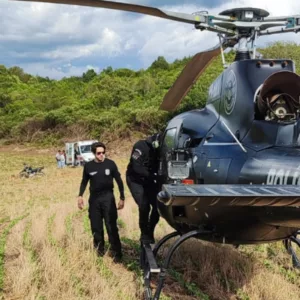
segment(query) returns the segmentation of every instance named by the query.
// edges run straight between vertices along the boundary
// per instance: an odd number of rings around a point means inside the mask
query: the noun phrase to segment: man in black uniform
[[[79,209],[82,209],[84,205],[83,195],[89,180],[90,182],[89,215],[92,233],[94,238],[94,245],[97,250],[98,254],[102,256],[104,253],[104,242],[103,219],[104,219],[111,247],[111,252],[115,261],[120,261],[122,254],[121,245],[117,225],[117,209],[122,209],[123,209],[125,199],[123,182],[115,162],[109,159],[105,158],[105,152],[106,148],[104,144],[100,142],[92,144],[91,149],[95,156],[95,160],[89,162],[84,165],[83,174],[78,199],[78,205]],[[120,193],[120,200],[117,208],[113,192],[113,178],[117,182]]]
[[[135,201],[139,208],[139,225],[141,232],[141,242],[150,243],[154,243],[154,233],[155,227],[159,220],[159,214],[157,208],[157,202],[158,185],[156,181],[156,177],[158,168],[158,149],[159,143],[158,141],[159,135],[157,134],[142,140],[138,141],[133,147],[129,164],[127,168],[126,176],[127,184]]]

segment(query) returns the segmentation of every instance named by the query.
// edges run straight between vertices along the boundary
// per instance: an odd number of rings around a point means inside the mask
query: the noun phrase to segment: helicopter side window
[[[162,146],[161,152],[165,154],[162,155],[165,156],[166,161],[167,160],[171,159],[171,153],[173,148],[174,150],[176,143],[176,136],[177,128],[172,128],[167,130],[166,130],[163,141]]]
[[[175,146],[176,129],[177,128],[174,128],[167,130],[165,136],[163,144],[163,148],[165,148],[165,150],[170,150],[174,148]]]

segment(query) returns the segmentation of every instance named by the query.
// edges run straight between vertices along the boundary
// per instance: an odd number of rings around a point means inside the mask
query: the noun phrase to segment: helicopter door
[[[177,127],[166,130],[166,132],[164,137],[163,146],[163,150],[165,153],[170,152],[175,148],[176,144],[176,140],[177,128],[175,128]]]
[[[167,180],[168,176],[168,162],[172,160],[172,152],[176,146],[177,128],[175,127],[166,130],[164,136],[161,149],[160,159],[159,174],[162,178],[163,183]]]
[[[185,147],[189,140],[189,136],[184,134],[179,134],[178,127],[174,127],[166,130],[162,145],[161,154],[161,162],[159,170],[160,175],[162,175],[163,183],[170,180],[174,182],[180,181],[189,177],[190,171],[190,166],[186,157],[187,156]]]

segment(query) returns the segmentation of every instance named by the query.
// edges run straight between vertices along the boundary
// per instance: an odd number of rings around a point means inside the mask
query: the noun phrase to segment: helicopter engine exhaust
[[[258,119],[263,119],[267,121],[286,122],[291,122],[298,119],[299,115],[300,103],[299,99],[300,93],[300,78],[297,74],[287,71],[281,71],[273,74],[267,78],[261,87],[256,99],[256,107],[257,115]]]

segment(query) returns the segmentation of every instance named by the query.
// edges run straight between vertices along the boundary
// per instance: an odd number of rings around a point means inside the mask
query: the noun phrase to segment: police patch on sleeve
[[[139,149],[134,149],[132,156],[133,159],[137,160],[141,157],[142,153]]]

